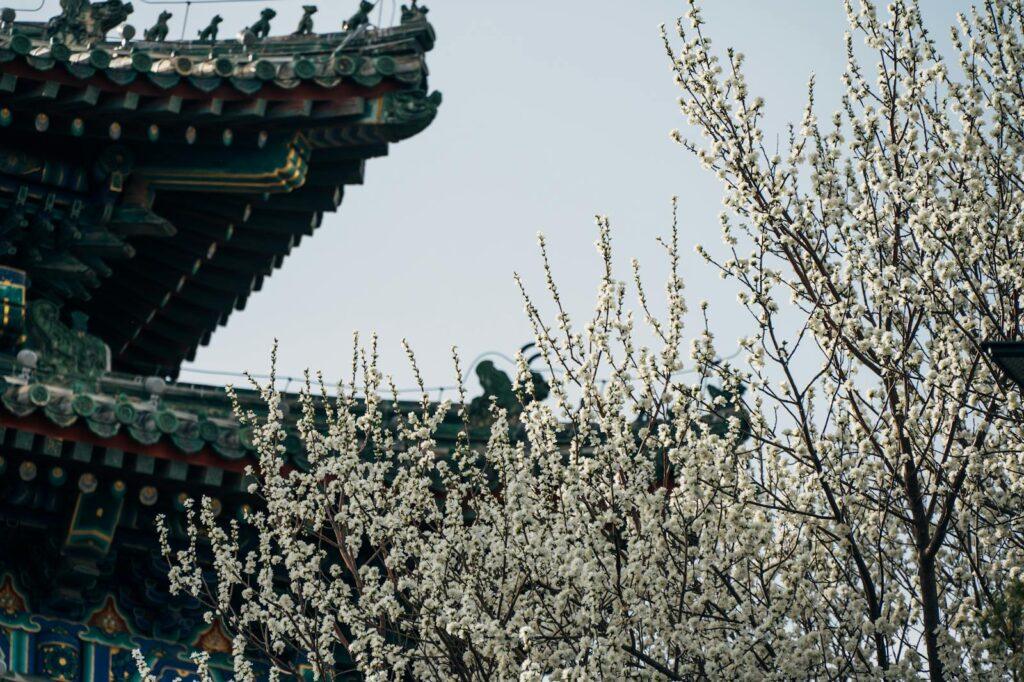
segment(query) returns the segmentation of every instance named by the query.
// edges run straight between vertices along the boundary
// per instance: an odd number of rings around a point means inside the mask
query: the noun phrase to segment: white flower
[[[1018,390],[1002,380],[981,350],[984,340],[1020,338],[1024,279],[1024,97],[1016,77],[1024,63],[1024,18],[1016,2],[997,0],[962,18],[952,45],[966,78],[953,82],[914,1],[894,0],[884,14],[868,2],[846,3],[850,29],[878,57],[878,69],[865,69],[852,36],[839,111],[819,121],[812,95],[784,150],[760,127],[764,104],[744,78],[741,55],[713,52],[696,5],[677,26],[678,44],[665,37],[691,133],[671,135],[723,181],[722,249],[697,247],[701,257],[740,289],[735,314],[749,316],[739,355],[723,361],[708,323],[688,332],[676,221],[663,243],[670,267],[663,313],[656,316],[634,262],[635,316],[613,266],[609,221],[599,216],[597,247],[603,269],[593,315],[574,321],[558,293],[542,235],[539,239],[550,317],[517,278],[552,395],[513,414],[495,407],[488,440],[464,429],[452,443],[434,435],[465,407],[421,401],[396,415],[380,395],[390,388],[377,366],[376,339],[353,351],[352,382],[329,404],[311,379],[299,401],[297,432],[311,466],[300,471],[279,466],[286,427],[273,380],[261,389],[269,417],[237,411],[254,428],[256,492],[264,503],[241,522],[219,521],[208,502],[187,506],[185,537],[159,531],[173,590],[200,597],[233,634],[235,677],[252,678],[255,650],[285,673],[298,658],[308,661],[318,679],[335,679],[353,665],[368,678],[615,679],[635,676],[732,679],[972,677],[991,679],[1023,675],[1019,634],[1004,616],[1024,568],[1024,435]],[[213,580],[196,559],[198,544],[212,546]],[[529,368],[520,357],[515,386],[532,387]],[[713,400],[708,384],[728,391]]]

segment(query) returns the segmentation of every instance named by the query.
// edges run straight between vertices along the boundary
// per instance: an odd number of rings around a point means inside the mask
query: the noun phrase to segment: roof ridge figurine
[[[161,11],[157,21],[152,27],[144,31],[144,37],[146,41],[159,42],[165,41],[169,30],[168,23],[169,19],[174,15],[170,12],[166,11]]]
[[[45,26],[45,35],[49,37],[70,35],[76,42],[83,42],[90,39],[103,40],[108,32],[125,21],[134,10],[131,2],[126,3],[121,0],[105,0],[101,2],[91,3],[86,0],[60,0],[62,10],[60,14],[50,19]]]
[[[247,29],[255,38],[260,39],[268,37],[270,32],[270,22],[276,15],[276,11],[270,8],[266,8],[261,11],[260,19]]]
[[[204,42],[212,42],[216,41],[219,28],[219,24],[224,20],[219,14],[215,14],[205,28],[198,32],[199,41]]]
[[[78,310],[70,315],[71,325],[65,324],[61,319],[61,305],[51,300],[40,299],[28,307],[27,321],[28,347],[37,351],[42,360],[42,368],[46,374],[69,377],[78,376],[95,376],[110,370],[110,352],[103,340],[87,332],[88,315]]]
[[[419,6],[417,0],[412,0],[411,5],[407,6],[403,4],[401,7],[401,14],[400,23],[404,24],[427,19],[425,15],[429,12],[429,8],[425,6]]]
[[[353,31],[359,29],[360,27],[369,25],[369,15],[375,7],[375,3],[368,0],[361,0],[358,11],[350,17],[348,21],[344,22],[343,28],[347,31]]]
[[[0,9],[0,33],[8,33],[12,32],[14,23],[16,16],[16,10],[9,7]]]
[[[295,32],[292,33],[293,36],[303,36],[312,34],[314,26],[312,17],[318,10],[317,6],[313,5],[303,5],[303,15]]]

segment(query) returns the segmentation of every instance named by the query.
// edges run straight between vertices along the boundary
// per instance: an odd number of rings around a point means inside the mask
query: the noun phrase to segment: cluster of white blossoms
[[[634,676],[675,679],[1001,678],[1024,674],[1024,421],[1016,388],[1000,375],[983,349],[984,341],[1024,337],[1024,2],[989,0],[963,17],[951,40],[960,64],[945,63],[912,0],[897,0],[881,13],[869,3],[846,3],[851,30],[842,106],[823,124],[812,99],[781,153],[763,143],[763,101],[750,93],[738,52],[715,56],[696,7],[677,25],[679,39],[665,39],[694,138],[675,137],[721,178],[725,188],[724,249],[703,251],[712,265],[741,288],[739,309],[751,319],[741,360],[718,362],[710,332],[687,341],[676,229],[664,243],[671,267],[665,315],[654,316],[638,272],[631,283],[614,279],[608,222],[600,218],[598,247],[605,264],[594,315],[578,328],[564,309],[549,268],[547,284],[556,313],[551,321],[525,296],[539,351],[553,376],[549,401],[529,401],[533,384],[524,359],[515,382],[525,407],[515,416],[495,408],[488,443],[462,434],[453,448],[439,446],[434,435],[454,405],[429,403],[401,412],[379,396],[389,388],[378,369],[374,344],[353,354],[352,379],[333,399],[307,388],[297,428],[309,467],[281,467],[286,425],[278,393],[264,387],[268,416],[239,415],[255,425],[257,507],[241,522],[222,521],[205,500],[188,512],[191,546],[177,547],[163,534],[173,590],[200,597],[233,634],[237,679],[251,679],[264,663],[283,676],[306,664],[318,679],[340,679],[356,669],[368,679],[617,679]],[[638,342],[632,309],[657,342],[652,349]],[[878,65],[867,74],[859,58],[867,52]]]

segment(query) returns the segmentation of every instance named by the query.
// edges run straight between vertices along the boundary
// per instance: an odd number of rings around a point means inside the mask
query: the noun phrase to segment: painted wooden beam
[[[291,249],[295,242],[295,234],[272,234],[251,232],[246,230],[238,230],[228,243],[232,248],[257,254],[274,255],[282,251]]]
[[[227,292],[203,285],[200,279],[190,281],[175,297],[198,307],[213,311],[221,312],[233,308],[238,297],[237,293]]]
[[[176,95],[149,99],[141,105],[137,107],[137,112],[145,114],[163,114],[176,115],[181,112],[183,101],[181,97]]]
[[[93,85],[89,85],[83,88],[72,90],[65,89],[59,98],[50,108],[55,111],[62,111],[75,110],[85,107],[91,107],[96,104],[99,100],[101,93],[100,89]],[[73,113],[88,113],[88,108],[83,112],[76,111]]]
[[[215,327],[220,320],[221,312],[202,307],[196,306],[182,298],[176,298],[170,304],[159,312],[158,316],[191,329],[207,329]]]
[[[135,111],[139,103],[139,95],[131,91],[126,92],[112,93],[107,95],[102,98],[100,103],[93,108],[93,112],[100,113],[122,113],[128,111]]]
[[[250,273],[242,272],[230,272],[214,268],[211,261],[211,267],[204,267],[201,276],[197,276],[196,281],[213,290],[245,296],[252,292],[255,283],[256,277]]]
[[[140,277],[158,284],[171,291],[178,291],[184,285],[191,273],[183,273],[181,269],[170,267],[164,262],[148,258],[141,262],[136,258],[119,265],[118,270],[134,277]]]
[[[258,254],[234,248],[231,240],[219,249],[213,262],[227,270],[250,272],[258,275],[269,275],[273,272],[274,266],[272,259],[262,254]]]
[[[364,180],[365,163],[363,159],[327,164],[316,164],[315,159],[307,178],[306,186],[317,187],[358,184],[362,184]]]
[[[230,195],[193,192],[182,192],[167,190],[158,191],[156,204],[159,209],[171,213],[178,213],[191,217],[201,217],[234,223],[243,223],[251,216],[252,202],[245,198],[237,198]]]
[[[47,81],[27,86],[23,91],[15,93],[5,97],[3,103],[6,105],[13,105],[18,106],[22,105],[35,104],[42,102],[51,102],[55,100],[60,90],[60,83],[53,81]]]
[[[126,205],[115,209],[113,217],[108,225],[113,232],[125,236],[170,237],[177,233],[173,223],[149,209],[139,206]]]
[[[313,101],[304,100],[294,100],[275,103],[268,108],[266,115],[267,120],[290,120],[308,118],[312,112],[313,108]]]
[[[151,328],[147,327],[147,329],[142,332],[134,339],[130,342],[129,347],[137,350],[140,349],[148,351],[155,357],[168,358],[181,358],[187,351],[187,345],[161,338],[152,332]]]
[[[270,212],[258,211],[244,227],[239,229],[238,233],[245,234],[289,235],[302,234],[311,234],[315,220],[315,213],[309,212]]]
[[[221,116],[219,120],[226,124],[234,123],[244,121],[264,120],[268,104],[266,100],[262,99],[252,99],[238,102],[232,102],[224,105]]]
[[[319,121],[360,116],[364,114],[365,108],[365,100],[360,97],[353,97],[341,100],[321,102],[316,102],[311,113],[312,118]]]
[[[311,161],[320,164],[331,164],[346,160],[367,159],[388,156],[390,146],[386,143],[375,143],[332,148],[330,147],[316,148],[313,153]]]
[[[183,111],[189,120],[194,121],[200,121],[221,116],[224,105],[223,101],[217,97],[192,103],[186,103],[183,107]]]
[[[340,205],[344,196],[344,188],[341,184],[332,186],[322,187],[307,186],[286,194],[274,195],[259,205],[260,210],[273,211],[284,211],[288,212],[300,210],[335,211]]]

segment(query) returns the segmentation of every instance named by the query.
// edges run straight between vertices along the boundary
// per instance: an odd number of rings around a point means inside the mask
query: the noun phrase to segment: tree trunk
[[[910,507],[918,568],[918,575],[923,616],[924,637],[928,662],[929,678],[934,682],[944,680],[944,672],[938,649],[938,632],[940,625],[940,613],[935,566],[935,555],[929,551],[930,543],[930,524],[923,502],[923,496],[913,458],[909,456],[903,462],[903,482]],[[904,452],[908,454],[912,451],[908,442],[904,442]]]
[[[923,623],[925,631],[925,642],[928,661],[929,677],[933,682],[944,679],[943,665],[938,651],[938,634],[940,626],[940,611],[936,584],[935,561],[926,551],[918,550],[918,572],[921,585],[921,596],[923,612]]]

